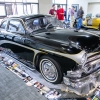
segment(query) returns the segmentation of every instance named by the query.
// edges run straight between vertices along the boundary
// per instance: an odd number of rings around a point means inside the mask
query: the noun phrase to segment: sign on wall
[[[77,12],[79,8],[79,4],[72,4],[72,5],[74,8],[75,12]]]

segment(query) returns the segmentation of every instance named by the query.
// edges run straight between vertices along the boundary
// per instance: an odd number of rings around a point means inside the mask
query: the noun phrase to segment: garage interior
[[[0,0],[0,42],[0,89],[0,100],[100,100],[100,14],[99,10],[100,6],[100,0],[82,0],[84,1],[76,0]],[[59,14],[63,15],[63,19],[59,19]],[[63,12],[58,13],[59,9],[63,9]],[[53,10],[53,14],[50,13],[50,10]],[[81,25],[79,19],[81,19]],[[80,13],[82,15],[77,15]],[[80,24],[80,29],[79,27]]]

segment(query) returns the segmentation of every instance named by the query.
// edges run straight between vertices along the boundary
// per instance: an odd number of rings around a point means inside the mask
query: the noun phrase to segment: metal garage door
[[[100,2],[96,3],[88,3],[88,12],[87,10],[88,13],[86,14],[90,14],[91,13],[94,18],[96,14],[99,13],[100,13]]]

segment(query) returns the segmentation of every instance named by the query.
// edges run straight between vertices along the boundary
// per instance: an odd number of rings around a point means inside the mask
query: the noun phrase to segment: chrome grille
[[[100,59],[100,54],[96,55],[93,56],[88,58],[87,61],[88,62],[98,59]]]
[[[99,67],[100,69],[100,58],[99,60],[97,56],[96,59],[92,59],[92,61],[87,62],[84,67],[84,69],[86,73],[90,73],[97,70]]]

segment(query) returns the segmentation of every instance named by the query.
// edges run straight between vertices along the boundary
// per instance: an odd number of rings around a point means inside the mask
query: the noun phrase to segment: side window
[[[8,27],[8,31],[12,32],[23,33],[24,35],[25,31],[23,27],[21,22],[17,20],[11,20],[9,23]]]
[[[1,25],[0,29],[1,27],[1,29],[5,29],[7,25],[7,21],[4,21]]]

